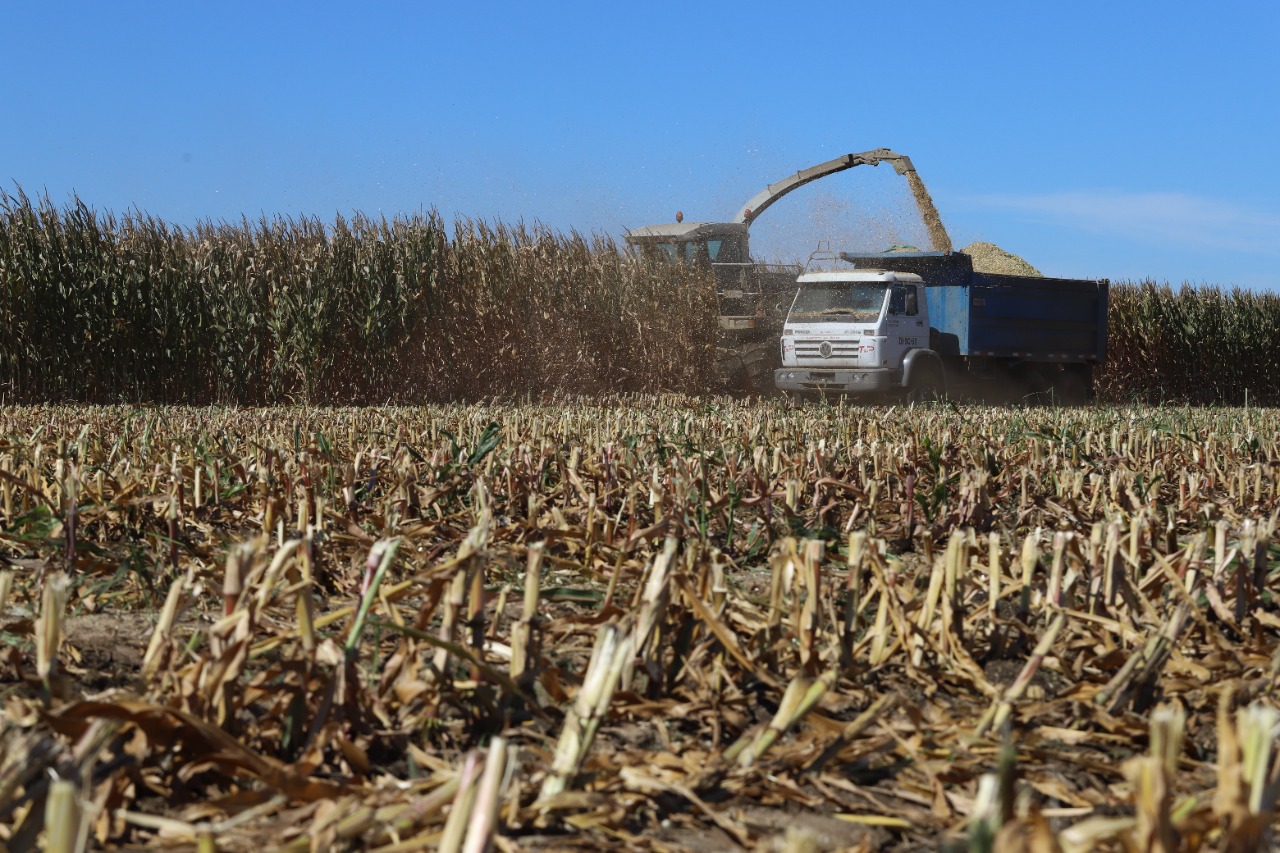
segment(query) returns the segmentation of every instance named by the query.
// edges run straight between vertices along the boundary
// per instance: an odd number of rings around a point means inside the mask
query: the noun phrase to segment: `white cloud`
[[[1280,215],[1225,202],[1178,193],[1134,193],[1104,189],[1074,191],[1040,195],[1014,195],[1010,194],[967,196],[955,201],[976,207],[1020,212],[1042,221],[1114,238],[1124,238],[1184,249],[1192,247],[1257,254],[1280,255]]]

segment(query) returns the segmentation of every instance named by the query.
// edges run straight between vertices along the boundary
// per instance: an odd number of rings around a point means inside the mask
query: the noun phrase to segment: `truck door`
[[[928,331],[921,313],[919,287],[911,283],[899,283],[892,286],[890,294],[890,304],[885,326],[886,342],[886,349],[898,356],[891,360],[895,366],[902,364],[901,359],[908,350],[928,346]]]

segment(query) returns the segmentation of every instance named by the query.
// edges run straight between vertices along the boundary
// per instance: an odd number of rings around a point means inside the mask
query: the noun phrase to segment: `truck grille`
[[[809,341],[795,341],[795,352],[797,359],[813,360],[840,359],[855,359],[858,355],[860,342],[856,340],[826,341],[811,340]]]

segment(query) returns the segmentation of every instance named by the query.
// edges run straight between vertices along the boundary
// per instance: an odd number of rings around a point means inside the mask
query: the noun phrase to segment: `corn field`
[[[698,391],[715,383],[714,339],[703,332],[716,326],[714,281],[686,268],[654,264],[620,251],[608,239],[459,220],[449,234],[436,212],[378,221],[361,216],[332,223],[282,219],[177,228],[141,214],[102,215],[78,201],[61,211],[48,201],[0,192],[0,312],[6,331],[0,338],[0,397],[5,402],[79,401],[257,405],[295,401],[347,404],[639,391]]]
[[[0,401],[248,405],[420,403],[530,396],[650,392],[714,393],[724,389],[715,354],[716,304],[711,276],[624,253],[608,239],[460,219],[449,230],[434,211],[387,221],[360,216],[326,225],[312,219],[206,224],[183,230],[142,214],[100,215],[78,199],[61,211],[46,198],[34,202],[21,192],[0,195],[0,309],[7,331],[0,339]],[[1280,295],[1141,283],[1112,285],[1108,363],[1097,379],[1102,398],[1121,403],[1280,404],[1275,376],[1280,365]]]
[[[1271,850],[1280,785],[1279,706],[1280,417],[1275,410],[1172,408],[806,407],[719,397],[637,396],[599,402],[320,409],[44,406],[0,408],[0,754],[0,840],[8,850],[149,849],[246,850],[877,850]]]
[[[1114,286],[1110,289],[1108,363],[1098,378],[1100,394],[1114,401],[1159,403],[1186,402],[1195,404],[1280,405],[1280,385],[1270,379],[1280,367],[1280,294],[1204,287],[1196,288],[1185,285],[1176,291],[1168,285],[1150,281]]]

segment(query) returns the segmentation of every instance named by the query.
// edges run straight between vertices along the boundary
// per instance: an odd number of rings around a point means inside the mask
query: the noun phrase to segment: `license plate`
[[[834,372],[826,371],[809,371],[809,377],[811,381],[833,381],[835,378]]]

